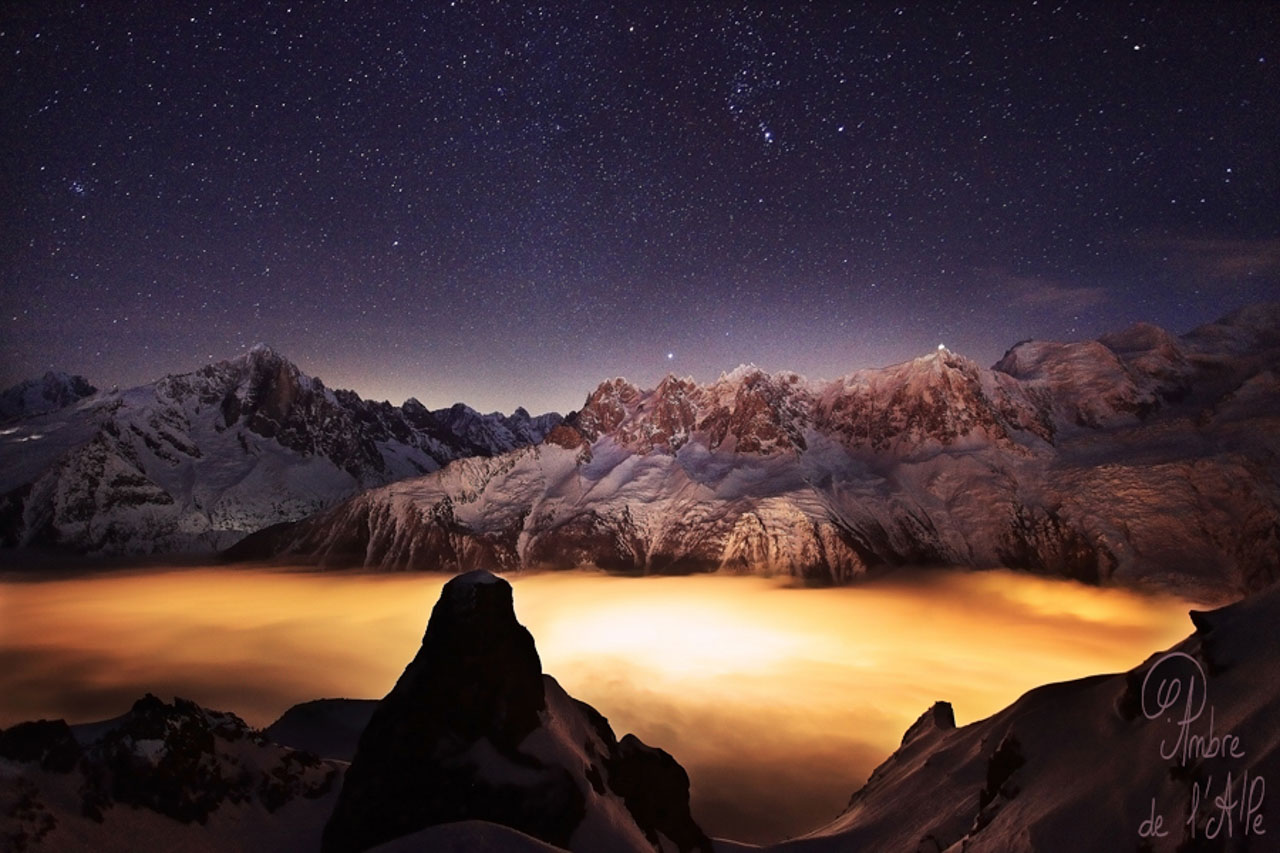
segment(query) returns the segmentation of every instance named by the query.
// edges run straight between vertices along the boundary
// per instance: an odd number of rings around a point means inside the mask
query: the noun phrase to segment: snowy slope
[[[913,361],[820,383],[745,366],[707,385],[670,376],[648,391],[617,378],[603,383],[542,444],[487,459],[462,460],[437,473],[374,489],[293,527],[253,536],[236,549],[241,556],[288,555],[324,564],[459,571],[488,565],[509,569],[590,564],[627,573],[721,571],[787,574],[825,582],[843,582],[882,565],[913,563],[1019,567],[1096,582],[1173,588],[1206,600],[1224,600],[1280,577],[1280,357],[1265,322],[1280,324],[1280,311],[1256,309],[1239,330],[1230,318],[1178,340],[1148,325],[1084,344],[1019,343],[990,371],[944,349]]]
[[[1273,677],[1280,654],[1280,586],[1261,594],[1218,611],[1192,614],[1196,632],[1168,652],[1156,654],[1131,672],[1039,687],[988,719],[957,729],[949,705],[936,704],[907,732],[898,751],[881,765],[836,820],[802,839],[770,848],[778,853],[820,853],[853,850],[922,850],[979,853],[1139,850],[1275,850],[1275,792],[1267,789],[1280,772],[1280,683]],[[1234,809],[1215,802],[1229,787]],[[1178,698],[1161,705],[1158,696]]]
[[[268,348],[260,346],[240,357],[133,389],[83,397],[53,411],[11,422],[0,433],[0,542],[8,546],[51,545],[92,553],[211,552],[267,525],[296,519],[327,507],[364,488],[431,471],[460,456],[497,454],[539,439],[560,421],[559,415],[481,415],[460,404],[434,413],[411,399],[403,407],[363,400],[350,391],[332,391]]]

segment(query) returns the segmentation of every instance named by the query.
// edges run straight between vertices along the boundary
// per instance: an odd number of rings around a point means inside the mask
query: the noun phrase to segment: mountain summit
[[[0,422],[38,415],[64,408],[96,393],[97,389],[82,376],[50,371],[39,379],[26,380],[0,393]]]

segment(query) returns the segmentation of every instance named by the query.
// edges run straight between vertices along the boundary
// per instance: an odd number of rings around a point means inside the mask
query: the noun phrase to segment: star
[[[704,4],[636,4],[622,17],[604,0],[571,4],[379,4],[265,4],[261,14],[241,16],[237,4],[208,4],[185,26],[92,12],[94,4],[43,4],[5,24],[3,76],[25,82],[8,97],[0,144],[10,198],[2,231],[25,250],[0,253],[0,316],[19,316],[0,341],[0,389],[52,367],[89,374],[98,385],[147,383],[248,335],[279,347],[325,381],[381,400],[570,411],[596,378],[578,364],[584,350],[641,383],[658,380],[647,346],[666,341],[656,360],[715,372],[754,360],[821,377],[917,358],[945,336],[965,356],[993,364],[1011,340],[1102,334],[1123,315],[1183,332],[1250,302],[1274,299],[1280,276],[1274,263],[1241,275],[1241,259],[1273,257],[1280,196],[1271,189],[1275,110],[1268,110],[1280,20],[1243,4],[1176,4],[1136,26],[1123,4],[1082,4],[1070,17],[1030,3],[1013,28],[995,27],[981,3],[928,22],[908,5],[830,4],[831,11],[799,13],[793,4],[749,4],[745,11]],[[1081,62],[1046,105],[1040,60],[1070,39]],[[979,322],[969,307],[1004,300],[1018,309]],[[1069,294],[1095,294],[1079,320],[1065,310]],[[1201,289],[1205,270],[1229,275],[1215,297]],[[110,318],[127,316],[133,337],[124,341]],[[1167,52],[1184,63],[1176,76],[1159,59]],[[1150,121],[1156,111],[1204,120]]]

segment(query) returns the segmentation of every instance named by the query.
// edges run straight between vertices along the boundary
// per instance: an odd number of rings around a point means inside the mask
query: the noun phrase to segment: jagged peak
[[[753,363],[741,363],[731,371],[727,372],[722,372],[717,380],[717,383],[737,383],[742,381],[751,376],[762,374],[767,375],[767,372]]]
[[[898,366],[909,370],[939,372],[946,370],[959,370],[963,372],[973,372],[977,370],[977,364],[970,359],[948,348],[940,343],[935,350],[915,358]]]
[[[691,376],[678,376],[672,373],[667,373],[659,382],[654,391],[660,394],[667,392],[674,388],[693,390],[700,387],[698,382]]]
[[[618,375],[600,382],[597,387],[596,391],[609,388],[639,388],[635,384],[625,377]]]
[[[295,373],[302,377],[303,373],[289,358],[266,343],[258,343],[233,358],[223,360],[210,365],[214,367],[222,366],[245,369],[252,371],[268,368],[278,370],[282,367]]]
[[[480,413],[468,405],[462,402],[454,402],[446,411],[451,415],[455,416],[480,417]]]
[[[643,392],[640,388],[625,377],[617,376],[610,379],[600,382],[594,390],[588,394],[583,409],[588,408],[594,403],[606,399],[619,398],[625,401],[639,396]]]

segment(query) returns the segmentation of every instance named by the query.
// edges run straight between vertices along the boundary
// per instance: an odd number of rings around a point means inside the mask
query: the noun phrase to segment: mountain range
[[[1091,342],[1020,342],[989,370],[943,348],[909,362],[820,382],[743,366],[706,385],[669,375],[649,390],[619,378],[603,382],[542,441],[494,457],[461,459],[439,471],[372,489],[317,515],[250,536],[231,552],[242,557],[275,557],[329,566],[460,571],[488,566],[507,570],[592,565],[624,573],[728,572],[790,575],[815,583],[842,583],[887,566],[906,564],[1011,567],[1098,583],[1167,588],[1207,601],[1224,600],[1267,586],[1280,572],[1280,306],[1260,304],[1178,337],[1144,323]]]
[[[436,470],[456,458],[499,454],[540,440],[563,419],[556,413],[534,417],[519,408],[511,415],[479,413],[462,404],[432,412],[412,398],[400,406],[364,400],[351,391],[331,390],[267,346],[257,346],[242,356],[132,389],[98,392],[81,377],[52,374],[9,390],[0,399],[0,544],[7,546],[49,546],[89,554],[212,553],[265,526],[307,516],[366,488]]]
[[[1093,582],[1169,588],[1205,600],[1224,600],[1268,585],[1280,567],[1280,304],[1253,305],[1179,337],[1144,323],[1088,342],[1020,341],[989,369],[943,348],[911,361],[819,382],[744,365],[706,384],[670,375],[648,390],[619,377],[603,382],[569,416],[481,415],[463,405],[431,412],[412,399],[398,407],[329,389],[268,348],[127,391],[94,392],[84,379],[51,375],[5,393],[7,418],[0,429],[0,540],[7,546],[49,545],[87,553],[207,552],[232,546],[230,555],[385,569],[513,569],[591,565],[626,573],[730,572],[792,575],[810,582],[842,583],[893,564],[1005,566]]]

